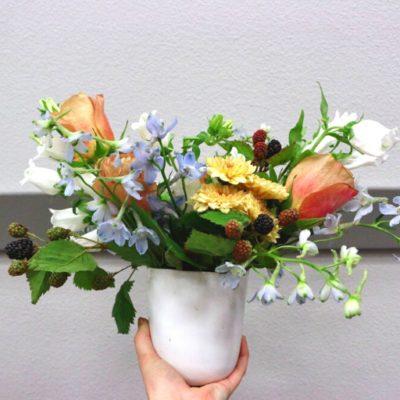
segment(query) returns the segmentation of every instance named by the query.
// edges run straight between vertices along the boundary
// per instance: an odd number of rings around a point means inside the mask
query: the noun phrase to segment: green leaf
[[[300,143],[302,138],[302,134],[304,117],[304,111],[302,110],[298,121],[294,128],[291,129],[289,133],[289,143],[297,142]]]
[[[192,146],[192,150],[195,155],[196,161],[199,158],[200,154],[200,149],[198,145],[197,144],[193,144]]]
[[[269,168],[269,173],[270,179],[271,181],[276,183],[277,181],[278,183],[278,178],[276,173],[273,167],[273,166],[270,165]]]
[[[234,247],[237,242],[236,240],[225,239],[221,237],[216,236],[207,234],[194,230],[186,243],[186,247],[191,251],[195,253],[204,254],[214,256],[224,256],[229,254],[233,252]]]
[[[292,204],[292,194],[294,182],[296,178],[296,175],[292,181],[291,186],[289,191],[289,195],[287,199],[283,201],[281,205],[281,209],[284,210],[290,208]]]
[[[322,119],[324,122],[328,122],[329,118],[328,117],[328,105],[325,97],[323,92],[321,84],[318,82],[317,82],[320,88],[321,94],[321,100],[320,109],[322,117]]]
[[[194,211],[187,213],[180,218],[179,221],[181,225],[185,229],[187,236],[184,240],[185,243],[188,237],[189,237],[192,230],[193,229],[207,233],[216,234],[223,234],[224,229],[219,226],[217,226],[213,223],[201,217],[201,215]]]
[[[318,154],[311,150],[307,150],[297,156],[291,164],[290,166],[291,168],[289,169],[293,170],[302,160],[306,158]]]
[[[270,180],[270,179],[269,175],[265,172],[257,172],[254,174],[264,179],[269,180]]]
[[[41,296],[47,292],[50,288],[49,280],[51,273],[42,271],[36,271],[30,268],[27,271],[27,275],[31,291],[32,304],[36,304]]]
[[[89,291],[93,289],[93,280],[96,276],[101,275],[107,275],[106,271],[98,267],[93,271],[80,271],[74,274],[74,278],[73,281],[74,285],[81,289]],[[111,287],[116,286],[113,284],[109,286]]]
[[[40,250],[30,261],[31,268],[37,271],[62,272],[73,273],[81,271],[93,271],[97,265],[96,261],[91,254],[89,254],[85,248],[75,242],[67,240],[59,240],[49,243],[40,249]]]
[[[132,264],[133,267],[138,266],[143,266],[154,267],[156,266],[150,252],[148,250],[144,255],[140,255],[134,246],[130,247],[127,245],[122,246],[118,246],[115,242],[110,242],[106,245],[120,257],[124,260]]]
[[[316,219],[311,219],[299,220],[292,224],[282,229],[282,232],[287,234],[291,236],[293,236],[295,232],[299,230],[310,229],[322,223],[325,219],[326,218],[314,218]]]
[[[130,325],[134,323],[134,319],[136,315],[136,311],[134,307],[131,299],[129,293],[133,285],[133,280],[124,282],[116,296],[115,302],[112,311],[112,316],[115,320],[118,329],[118,333],[124,334],[128,334],[130,329]]]
[[[246,160],[246,161],[253,160],[254,156],[253,150],[251,146],[247,143],[243,141],[240,141],[236,140],[231,142],[233,147],[235,147],[239,153],[245,156]]]
[[[204,218],[214,223],[215,224],[225,226],[229,221],[233,219],[238,221],[242,223],[246,226],[247,225],[251,222],[248,216],[240,211],[236,211],[232,210],[225,214],[220,211],[211,211],[201,214],[200,213],[200,217]]]
[[[284,148],[278,153],[268,159],[267,160],[268,164],[273,166],[274,167],[279,165],[283,165],[292,160],[293,156],[297,153],[300,147],[301,146],[298,146],[296,142],[292,142],[292,143]]]

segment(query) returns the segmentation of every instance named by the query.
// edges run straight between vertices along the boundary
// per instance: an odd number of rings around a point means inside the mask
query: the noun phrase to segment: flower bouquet
[[[373,198],[365,188],[357,186],[350,170],[384,162],[391,148],[399,141],[397,129],[388,129],[377,122],[338,112],[332,120],[328,116],[328,105],[321,88],[321,118],[315,135],[307,138],[303,111],[284,145],[271,137],[271,128],[263,124],[252,136],[218,114],[209,119],[207,129],[196,135],[183,136],[180,148],[173,144],[177,118],[167,128],[155,112],[144,114],[131,126],[138,134],[134,140],[127,132],[128,122],[120,136],[115,137],[104,111],[104,98],[100,94],[93,98],[80,93],[59,104],[50,99],[40,100],[40,119],[35,120],[31,138],[38,143],[38,153],[30,163],[21,184],[30,182],[46,193],[71,198],[72,208],[64,210],[50,210],[52,227],[44,240],[19,223],[12,223],[7,230],[16,239],[5,247],[12,262],[9,271],[10,276],[26,275],[29,282],[33,305],[50,289],[59,288],[70,278],[79,289],[100,291],[113,289],[116,274],[126,274],[125,282],[116,291],[116,299],[112,311],[119,333],[128,333],[136,314],[129,294],[133,285],[132,276],[140,266],[148,266],[148,282],[150,325],[154,346],[161,357],[178,369],[190,384],[200,385],[226,377],[235,366],[239,350],[248,276],[251,270],[260,276],[260,289],[249,298],[267,306],[285,297],[278,290],[277,280],[285,275],[294,280],[293,291],[287,297],[287,304],[302,304],[316,297],[307,282],[306,266],[321,274],[323,284],[318,296],[323,303],[331,296],[336,302],[345,301],[344,312],[347,319],[361,314],[361,293],[367,277],[367,271],[356,290],[352,291],[341,282],[341,273],[351,274],[361,260],[357,248],[342,246],[339,252],[333,250],[332,264],[320,266],[309,258],[318,255],[318,243],[339,239],[354,225],[377,230],[400,242],[393,230],[400,222],[400,197],[394,198],[392,204],[385,198]],[[126,267],[116,272],[107,272],[98,265],[93,253],[105,250],[126,261]],[[373,223],[361,223],[362,218],[372,211],[375,203],[379,203],[380,215]],[[55,160],[55,169],[40,168],[35,165],[43,158]],[[215,156],[201,159],[201,151],[208,146],[216,147]],[[352,213],[345,222],[343,212]]]

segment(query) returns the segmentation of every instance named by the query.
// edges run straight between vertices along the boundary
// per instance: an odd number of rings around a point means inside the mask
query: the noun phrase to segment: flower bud
[[[343,245],[341,248],[341,259],[340,261],[346,265],[348,269],[349,277],[352,273],[352,269],[362,260],[362,258],[358,253],[357,255],[358,251],[359,250],[354,247],[347,249],[347,246]]]
[[[351,318],[355,316],[359,316],[361,315],[361,311],[360,298],[357,296],[350,296],[346,303],[345,304],[344,310],[345,314],[345,317],[350,319]]]

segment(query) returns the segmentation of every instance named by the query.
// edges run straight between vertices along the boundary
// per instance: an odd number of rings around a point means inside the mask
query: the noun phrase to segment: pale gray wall
[[[393,1],[237,1],[89,1],[2,1],[0,16],[0,111],[2,118],[0,129],[1,193],[34,193],[34,187],[20,187],[18,183],[36,149],[28,137],[39,98],[49,96],[60,101],[81,90],[89,94],[104,93],[107,113],[115,133],[121,132],[127,118],[133,123],[142,112],[157,109],[167,122],[176,114],[180,120],[176,130],[178,135],[199,133],[206,125],[206,118],[219,112],[254,131],[262,121],[271,124],[275,136],[283,141],[304,107],[310,134],[316,129],[319,106],[318,80],[323,84],[331,110],[353,111],[392,127],[399,125],[400,52],[398,23],[400,15],[400,3]],[[389,251],[366,254],[363,266],[370,268],[370,277],[364,292],[363,317],[348,321],[344,319],[342,307],[330,301],[324,305],[316,302],[302,307],[288,307],[282,302],[266,309],[255,303],[247,307],[245,329],[252,353],[248,374],[233,398],[245,400],[253,398],[296,399],[399,399],[398,383],[400,347],[398,343],[400,302],[398,287],[400,267]],[[0,400],[145,399],[132,342],[133,336],[117,336],[110,315],[115,292],[85,293],[67,284],[65,288],[46,294],[37,306],[30,305],[28,288],[24,278],[12,279],[5,273],[8,263],[3,256],[0,265]],[[381,169],[364,170],[361,182],[374,188],[399,188],[399,145]],[[132,296],[140,315],[147,316],[144,271],[138,273]],[[118,260],[102,257],[99,264],[111,270]],[[317,292],[321,285],[319,278],[311,274],[311,285]],[[287,296],[294,283],[289,277],[282,288]],[[356,270],[352,288],[356,287],[362,271]],[[261,282],[252,276],[250,288],[255,289]],[[6,205],[0,197],[3,214]]]
[[[364,291],[363,315],[349,321],[344,318],[342,306],[330,300],[324,304],[317,301],[300,306],[288,306],[282,301],[268,307],[255,303],[246,305],[244,332],[248,339],[251,355],[247,374],[232,400],[263,399],[292,400],[302,399],[341,400],[399,400],[399,370],[400,292],[397,285],[400,280],[400,264],[387,252],[363,252],[364,261],[362,266],[369,269],[370,277]],[[1,305],[0,310],[0,400],[146,400],[133,344],[133,334],[127,336],[117,335],[111,312],[116,289],[93,293],[80,291],[69,282],[63,288],[51,290],[34,306],[30,304],[28,285],[24,277],[11,279],[5,272],[9,261],[1,255],[0,268]],[[146,289],[146,272],[144,268],[136,274],[132,297],[139,316],[147,316]],[[110,257],[99,257],[99,265],[113,272],[125,264]],[[316,293],[323,284],[319,275],[311,272],[308,276],[310,285]],[[355,289],[363,273],[363,269],[357,266],[352,280],[344,279],[351,289]],[[296,282],[288,276],[283,282],[280,290],[287,298]],[[260,286],[260,279],[252,273],[249,285],[249,294]],[[331,255],[319,257],[321,264],[330,262]],[[117,287],[123,282],[122,277],[117,280]]]

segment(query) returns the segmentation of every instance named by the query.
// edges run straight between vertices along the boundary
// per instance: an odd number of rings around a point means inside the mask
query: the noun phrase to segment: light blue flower
[[[315,299],[315,297],[311,289],[305,281],[299,280],[298,284],[291,294],[288,300],[288,305],[292,305],[295,300],[297,301],[299,305],[301,305],[305,303],[307,299],[311,300],[311,301]]]
[[[251,299],[248,301],[250,302],[254,301],[256,299],[261,302],[261,304],[265,305],[269,305],[275,302],[277,300],[275,299],[283,300],[284,298],[277,290],[275,286],[275,285],[268,281],[267,281],[263,286],[262,288],[255,292]]]
[[[246,275],[246,270],[241,265],[237,265],[230,262],[226,262],[215,269],[215,272],[223,274],[221,281],[221,286],[226,287],[230,287],[235,290],[239,283],[242,276]]]
[[[328,300],[330,296],[331,293],[333,298],[338,304],[341,300],[343,300],[345,295],[343,291],[339,289],[341,289],[345,290],[345,288],[341,282],[335,277],[331,277],[333,278],[329,278],[329,282],[331,282],[331,284],[327,283],[323,286],[320,292],[320,298],[321,302],[324,302]]]
[[[234,128],[233,134],[237,139],[242,140],[246,140],[247,136],[244,127]]]
[[[158,221],[165,218],[168,220],[171,215],[176,218],[179,217],[175,211],[171,200],[165,201],[159,199],[153,192],[147,196],[147,202],[154,213],[153,218]],[[183,205],[185,201],[185,196],[177,196],[173,198],[178,207]]]
[[[389,204],[385,204],[383,203],[379,204],[380,213],[384,215],[397,215],[393,218],[392,218],[389,224],[391,227],[400,223],[400,196],[396,196],[393,200],[393,204],[394,203],[399,206],[396,206]]]
[[[115,204],[100,197],[96,196],[94,200],[91,201],[86,204],[86,208],[90,211],[94,211],[92,218],[92,222],[95,224],[100,224],[107,221],[112,218],[112,215],[116,215],[118,212],[118,208]]]
[[[62,177],[62,178],[59,183],[54,186],[59,187],[66,185],[66,187],[64,193],[65,196],[70,196],[75,192],[76,188],[76,183],[74,179],[74,173],[70,166],[68,164],[64,163],[60,163],[60,173]]]
[[[74,155],[74,150],[75,150],[82,154],[87,154],[89,150],[87,146],[84,142],[87,142],[93,139],[93,135],[88,132],[79,131],[74,133],[70,136],[61,138],[62,141],[68,143],[66,154],[66,161],[72,162]]]
[[[342,215],[340,214],[327,214],[325,218],[324,224],[324,228],[316,227],[312,228],[315,235],[332,235],[338,233],[339,226]]]
[[[171,125],[164,129],[164,122],[160,119],[154,114],[150,114],[147,119],[146,123],[146,127],[149,132],[150,132],[152,136],[152,140],[154,140],[163,139],[176,125],[178,121],[176,117],[171,124]]]
[[[106,243],[113,241],[119,246],[123,246],[126,241],[130,239],[131,235],[129,231],[121,220],[117,216],[116,218],[112,218],[100,224],[98,228],[98,236],[100,240]]]
[[[32,123],[37,126],[33,129],[34,136],[39,137],[39,138],[43,137],[47,137],[48,141],[48,146],[51,147],[52,145],[52,133],[53,127],[54,125],[52,120],[51,119],[51,115],[48,111],[46,112],[40,116],[40,120],[36,120]]]
[[[120,153],[124,153],[124,154],[132,152],[134,147],[133,143],[131,142],[129,136],[118,141],[117,140],[113,146],[113,147],[115,151],[116,157],[114,163],[114,167],[116,168],[123,165],[121,161],[120,154]]]
[[[133,170],[133,171],[122,179],[121,183],[127,193],[134,198],[138,200],[142,198],[138,192],[139,191],[143,191],[144,189],[143,185],[140,183],[135,180],[140,176],[140,175],[142,171],[140,170]]]
[[[197,163],[195,154],[192,152],[187,152],[184,157],[178,152],[176,156],[178,162],[179,168],[178,172],[181,177],[186,177],[193,180],[198,179],[204,176],[207,170],[207,164]]]
[[[159,172],[159,168],[152,163],[155,162],[161,169],[164,164],[164,160],[162,156],[160,156],[160,148],[150,149],[145,143],[141,142],[136,142],[133,149],[134,154],[136,159],[130,166],[131,169],[144,171],[144,177],[146,185],[150,185],[154,183],[157,177],[157,173]]]
[[[135,245],[136,249],[140,255],[145,254],[148,248],[148,239],[152,240],[154,244],[158,245],[160,244],[160,240],[156,233],[152,230],[142,225],[133,232],[129,241],[129,246]]]

